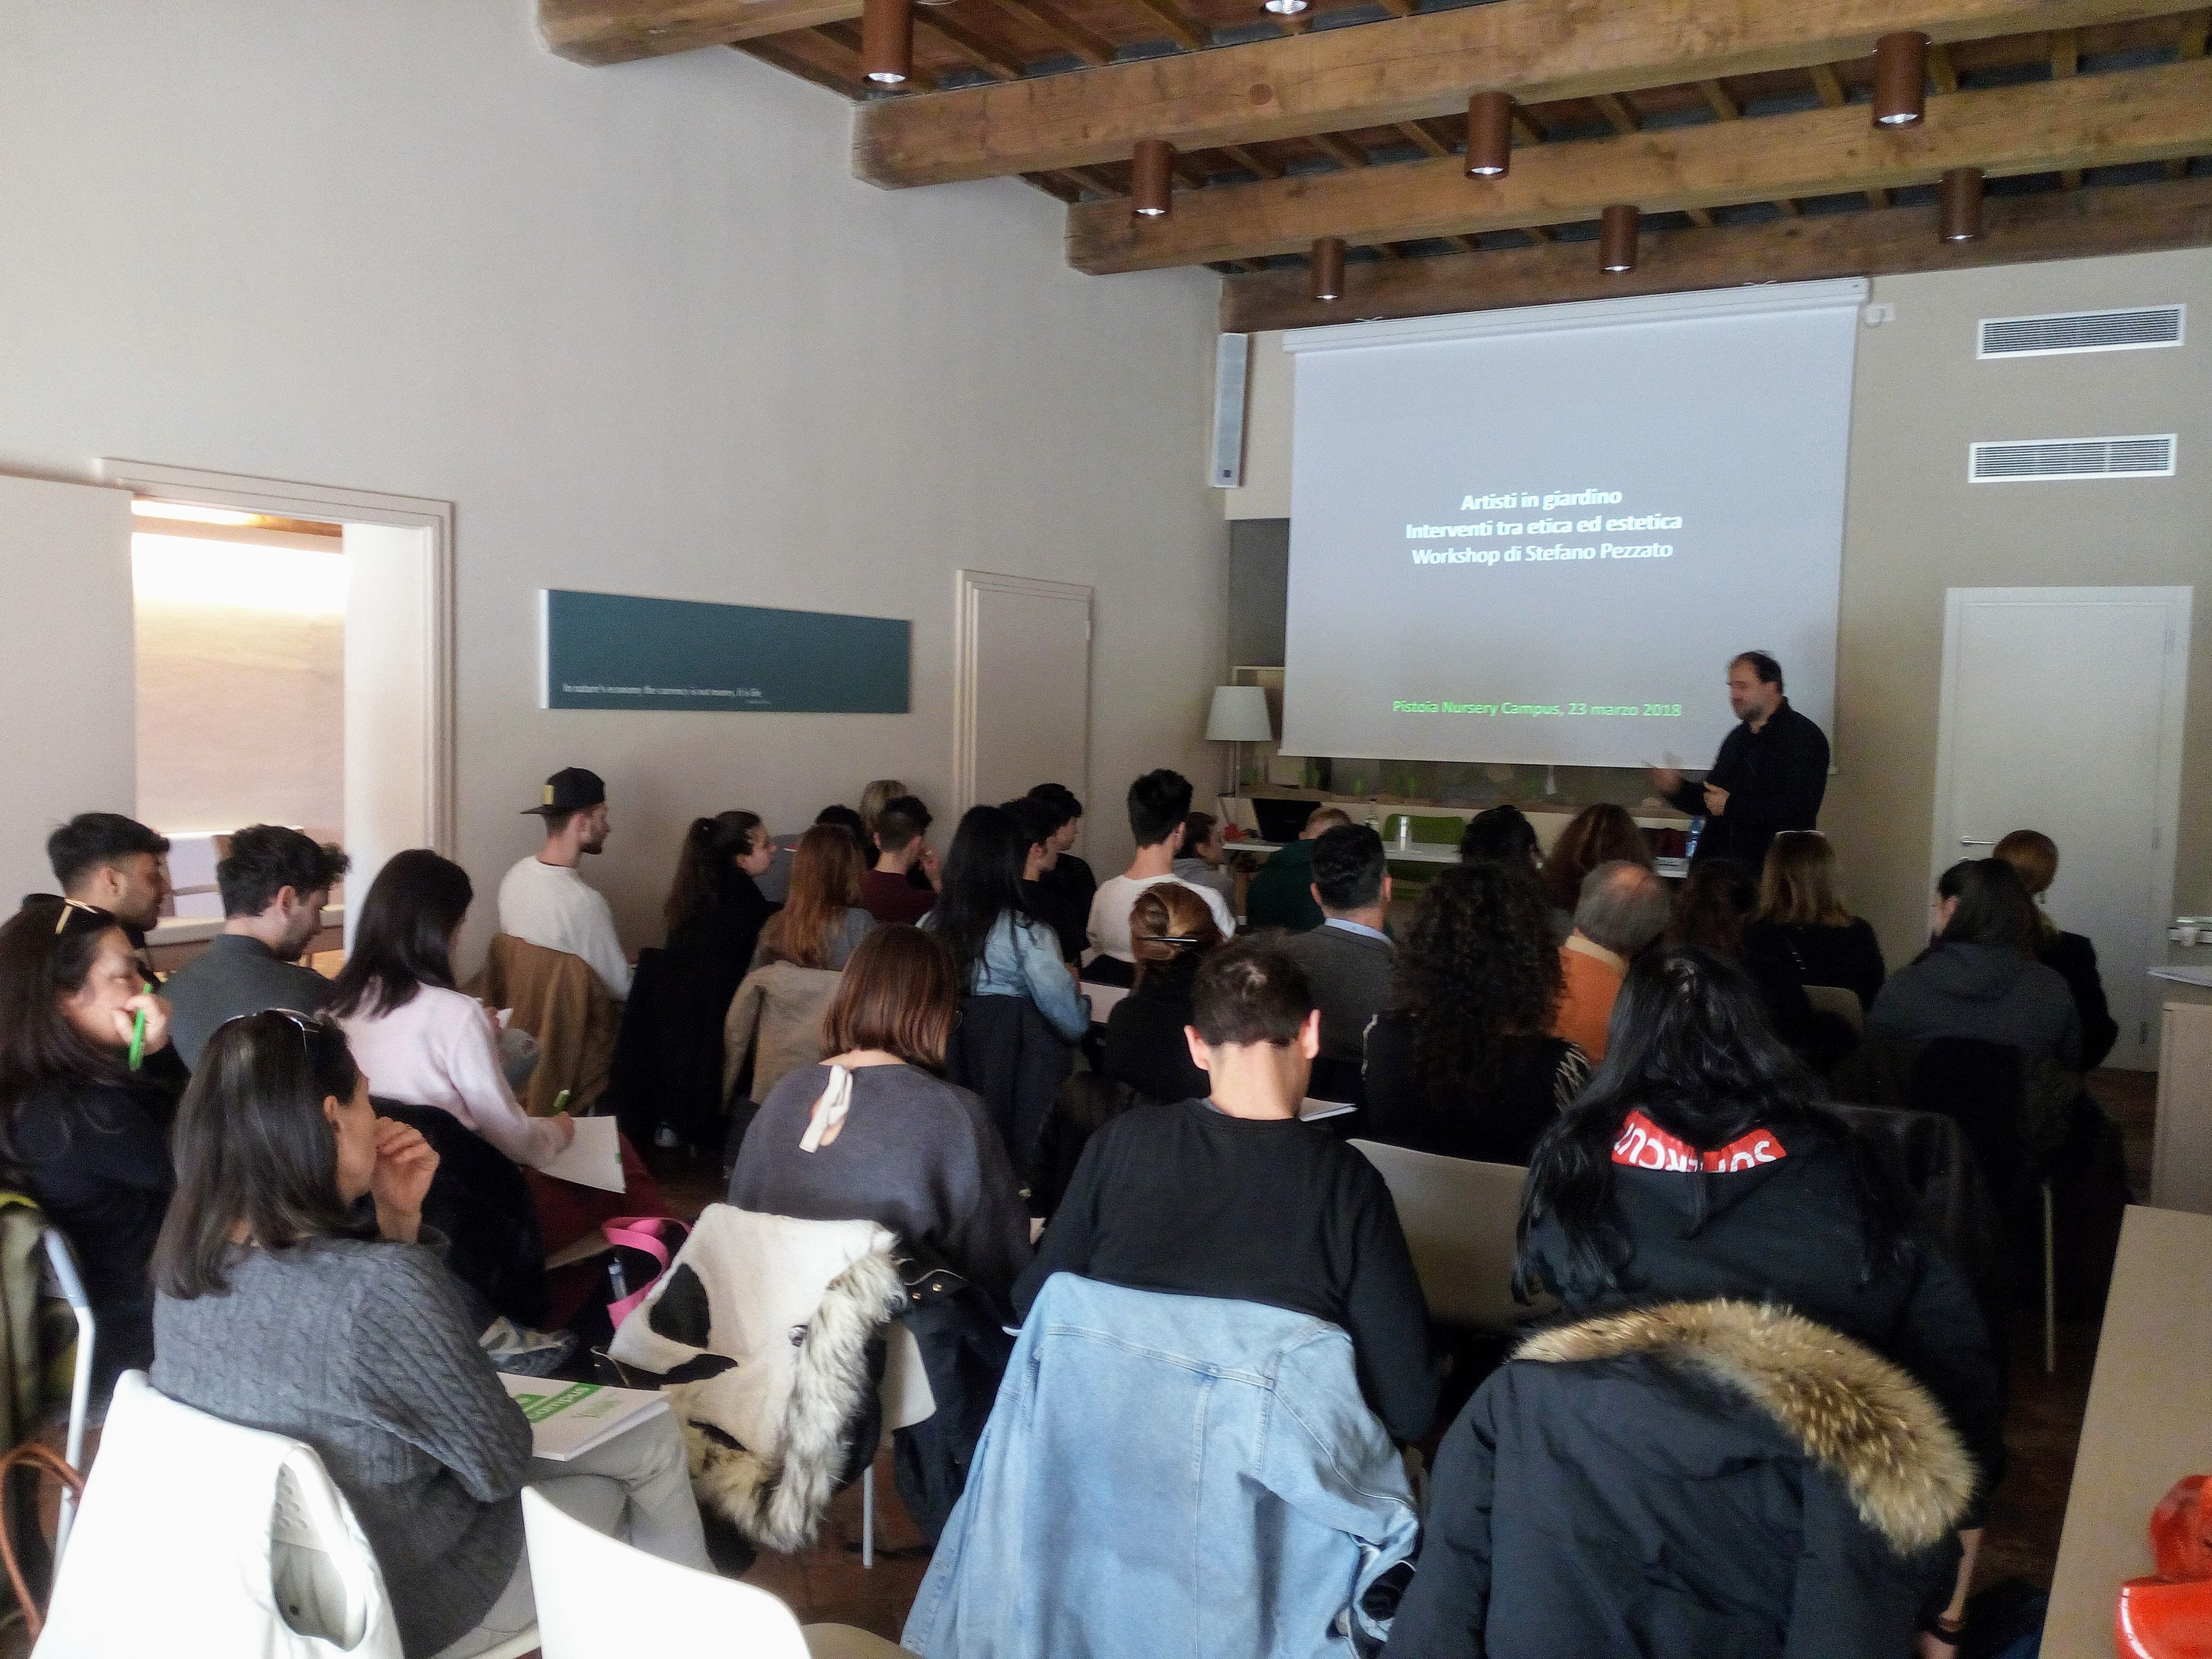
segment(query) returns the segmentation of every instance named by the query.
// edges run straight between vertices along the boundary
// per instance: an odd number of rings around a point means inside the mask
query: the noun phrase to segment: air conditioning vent
[[[1972,482],[2031,481],[2133,477],[2170,477],[2175,473],[2176,434],[1974,444],[1971,445],[1970,478]]]
[[[2185,306],[2172,306],[1984,319],[1979,324],[1978,356],[1984,359],[2179,346],[2183,342]]]

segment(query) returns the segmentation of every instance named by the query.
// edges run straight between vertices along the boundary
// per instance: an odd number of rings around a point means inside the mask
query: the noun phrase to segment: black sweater
[[[1687,781],[1668,799],[1682,811],[1709,817],[1696,854],[1699,861],[1724,856],[1740,862],[1756,879],[1774,836],[1781,830],[1814,829],[1826,790],[1830,757],[1829,742],[1815,723],[1793,708],[1785,699],[1759,732],[1742,721],[1724,739],[1711,771],[1699,781]],[[1728,792],[1729,798],[1723,815],[1709,817],[1703,795],[1706,783]]]
[[[1425,1304],[1388,1188],[1368,1160],[1318,1128],[1293,1121],[1232,1118],[1199,1099],[1139,1107],[1110,1121],[1092,1137],[1032,1262],[1015,1287],[1015,1309],[1023,1318],[1050,1274],[1064,1271],[1131,1288],[1250,1302],[1301,1312],[1336,1323],[1351,1335],[1363,1394],[1395,1438],[1411,1442],[1428,1433],[1437,1398],[1437,1380],[1429,1361]]]
[[[1413,1066],[1411,1016],[1387,1012],[1376,1018],[1366,1036],[1364,1076],[1367,1133],[1376,1140],[1439,1155],[1500,1164],[1527,1164],[1536,1141],[1589,1075],[1588,1059],[1573,1042],[1550,1036],[1505,1038],[1504,1061],[1478,1097],[1471,1086],[1445,1110],[1425,1097]]]
[[[67,1238],[77,1258],[97,1324],[94,1389],[103,1395],[121,1370],[150,1365],[153,1355],[153,1294],[148,1267],[176,1182],[167,1134],[175,1102],[166,1091],[146,1085],[88,1081],[46,1088],[19,1107],[9,1129],[15,1154],[24,1168],[30,1192]]]
[[[1183,1030],[1191,1021],[1191,993],[1198,963],[1194,957],[1182,965],[1148,969],[1144,981],[1108,1017],[1099,1071],[1106,1077],[1153,1099],[1170,1101],[1203,1097],[1211,1090],[1210,1078],[1192,1061]]]
[[[1856,917],[1844,926],[1790,925],[1763,921],[1754,924],[1747,933],[1747,953],[1755,950],[1790,962],[1800,986],[1832,986],[1852,989],[1864,1011],[1869,1012],[1887,974],[1878,939],[1869,922]]]

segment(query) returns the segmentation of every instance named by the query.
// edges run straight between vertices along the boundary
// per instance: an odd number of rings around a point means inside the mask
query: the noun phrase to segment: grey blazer
[[[1369,1023],[1388,1001],[1395,960],[1395,946],[1387,940],[1376,939],[1327,925],[1282,939],[1280,947],[1305,969],[1321,1012],[1321,1046],[1323,1059],[1356,1062],[1362,1059],[1364,1034]]]

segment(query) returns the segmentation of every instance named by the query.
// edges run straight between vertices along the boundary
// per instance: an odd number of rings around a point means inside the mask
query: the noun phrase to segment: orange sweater
[[[1571,1041],[1583,1048],[1595,1066],[1606,1054],[1608,1024],[1614,1002],[1626,975],[1626,964],[1620,957],[1575,934],[1559,952],[1565,982],[1553,1025],[1553,1035]]]

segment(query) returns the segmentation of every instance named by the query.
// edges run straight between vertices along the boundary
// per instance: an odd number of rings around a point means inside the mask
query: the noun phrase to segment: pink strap
[[[662,1229],[672,1227],[679,1230],[679,1238],[689,1234],[684,1223],[666,1217],[618,1217],[603,1223],[603,1231],[611,1244],[637,1249],[654,1258],[659,1265],[646,1284],[627,1296],[610,1304],[610,1317],[614,1327],[618,1329],[630,1311],[643,1301],[672,1261],[672,1251],[660,1233]]]

